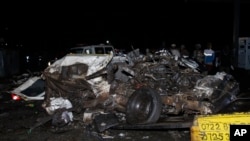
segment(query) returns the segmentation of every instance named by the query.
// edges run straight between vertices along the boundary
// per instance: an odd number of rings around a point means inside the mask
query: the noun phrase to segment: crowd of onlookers
[[[195,44],[194,46],[189,48],[184,44],[176,45],[178,44],[171,44],[170,47],[163,47],[168,50],[169,50],[169,52],[177,58],[182,57],[186,57],[194,59],[195,61],[204,66],[204,67],[207,71],[208,74],[214,74],[219,71],[223,71],[227,73],[230,73],[230,67],[232,63],[231,64],[232,53],[229,46],[227,45],[225,45],[221,47],[217,47],[216,51],[213,47],[213,43],[209,42],[204,45],[203,45],[199,43]]]

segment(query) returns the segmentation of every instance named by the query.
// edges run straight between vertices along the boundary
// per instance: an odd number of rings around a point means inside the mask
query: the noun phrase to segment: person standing
[[[221,60],[220,71],[225,71],[223,72],[229,73],[230,71],[231,62],[230,49],[228,45],[227,45],[222,49],[221,54]]]
[[[204,62],[204,55],[203,51],[201,47],[201,44],[196,44],[195,46],[195,50],[193,52],[193,56],[192,54],[193,59],[194,59],[201,64],[205,63]]]
[[[181,57],[187,58],[191,56],[190,55],[189,52],[184,44],[183,43],[180,47],[180,51]]]
[[[180,52],[176,45],[177,44],[171,44],[171,46],[170,51],[173,56],[174,56],[175,60],[178,60],[181,56]]]
[[[207,45],[207,49],[204,50],[204,63],[206,67],[208,74],[211,74],[214,67],[215,55],[215,53],[213,49],[212,48],[212,43],[208,43]]]

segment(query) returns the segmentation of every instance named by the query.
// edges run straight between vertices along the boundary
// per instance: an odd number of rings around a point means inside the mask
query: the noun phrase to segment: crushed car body
[[[45,94],[43,106],[51,116],[60,109],[64,109],[60,116],[68,122],[71,122],[73,116],[82,116],[84,122],[93,123],[98,116],[105,114],[114,114],[120,123],[137,124],[146,124],[155,123],[161,118],[165,116],[208,114],[217,113],[231,102],[235,100],[239,91],[239,85],[232,75],[223,72],[219,72],[214,75],[207,75],[203,70],[201,66],[193,60],[189,58],[177,58],[173,56],[166,50],[161,50],[152,55],[147,56],[140,53],[139,48],[126,54],[125,59],[120,56],[115,56],[112,49],[108,53],[94,54],[68,54],[45,69],[41,77],[45,83]],[[63,106],[60,108],[52,108],[52,101],[59,98],[70,102],[69,106]],[[114,121],[112,125],[117,125]]]
[[[42,100],[44,99],[45,91],[44,92],[45,81],[39,76],[27,76],[24,82],[18,82],[20,85],[14,89],[9,93],[11,93],[13,98],[11,99],[15,100],[20,98],[24,100]]]

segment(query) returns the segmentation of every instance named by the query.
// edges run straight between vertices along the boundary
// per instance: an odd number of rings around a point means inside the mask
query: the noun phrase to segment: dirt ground
[[[80,122],[75,122],[65,128],[58,130],[51,125],[51,120],[31,130],[31,127],[33,127],[43,119],[48,116],[42,107],[41,109],[41,102],[18,102],[8,101],[10,102],[1,103],[0,116],[0,140],[3,141],[65,141],[82,141],[84,140],[89,141],[112,140],[151,140],[160,141],[168,139],[170,141],[190,141],[190,134],[188,129],[179,131],[177,130],[119,130],[109,129],[101,133],[99,133],[91,127],[85,125]]]

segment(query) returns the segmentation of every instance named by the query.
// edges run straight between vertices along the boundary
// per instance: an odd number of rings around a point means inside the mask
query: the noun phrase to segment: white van
[[[69,50],[69,54],[110,54],[111,50],[114,54],[114,47],[111,45],[107,45],[101,44],[99,45],[94,45],[84,46],[78,47],[74,47]]]

